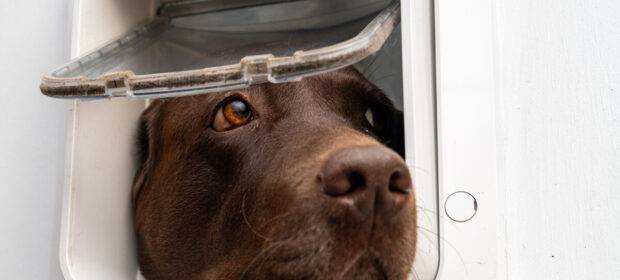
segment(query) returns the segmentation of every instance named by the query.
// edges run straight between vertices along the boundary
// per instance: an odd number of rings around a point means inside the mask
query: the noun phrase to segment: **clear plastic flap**
[[[237,89],[264,82],[282,82],[291,81],[354,64],[378,51],[399,21],[399,3],[387,0],[331,1],[246,1],[182,1],[162,6],[159,16],[152,21],[97,49],[61,67],[42,79],[41,91],[50,97],[90,99],[118,97],[149,98],[181,96]]]

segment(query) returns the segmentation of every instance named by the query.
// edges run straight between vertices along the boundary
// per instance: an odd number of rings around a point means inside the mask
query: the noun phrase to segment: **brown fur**
[[[333,202],[335,198],[320,192],[320,171],[337,152],[355,148],[367,163],[386,157],[399,168],[405,165],[402,159],[383,145],[382,142],[402,154],[402,114],[395,110],[385,95],[355,70],[345,69],[292,83],[259,85],[239,91],[153,101],[142,117],[139,140],[142,153],[140,166],[134,184],[137,189],[134,200],[135,224],[138,239],[140,268],[146,279],[405,279],[413,261],[415,249],[415,209],[413,193],[403,195],[403,208],[396,211],[379,211],[380,203],[370,204],[370,215],[353,218]],[[253,108],[254,119],[246,125],[229,131],[217,132],[210,127],[217,107],[223,99],[236,95],[243,96]],[[369,127],[363,115],[367,107],[373,108],[378,128]]]

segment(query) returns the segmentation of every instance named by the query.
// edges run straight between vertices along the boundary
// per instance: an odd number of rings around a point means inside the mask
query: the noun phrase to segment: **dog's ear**
[[[132,187],[132,199],[135,205],[137,198],[145,183],[154,169],[156,161],[159,155],[160,128],[160,110],[164,101],[154,100],[150,105],[142,114],[139,121],[136,139],[136,157],[137,163],[136,161],[137,170]]]

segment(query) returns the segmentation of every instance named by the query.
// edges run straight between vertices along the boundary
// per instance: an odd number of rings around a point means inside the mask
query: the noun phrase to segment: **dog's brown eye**
[[[216,114],[213,124],[213,128],[217,131],[224,131],[232,129],[246,124],[250,121],[252,116],[252,112],[249,105],[245,101],[237,99],[229,101],[219,108]]]
[[[365,113],[365,117],[369,124],[374,127],[375,125],[374,115],[373,111],[369,108],[368,108]]]

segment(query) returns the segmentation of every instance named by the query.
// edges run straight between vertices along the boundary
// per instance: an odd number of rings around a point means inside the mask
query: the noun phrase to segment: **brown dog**
[[[134,203],[140,267],[145,279],[405,279],[410,271],[414,256],[416,239],[416,214],[410,176],[404,161],[394,150],[402,153],[402,114],[394,108],[384,94],[355,70],[349,68],[285,84],[265,84],[238,91],[154,101],[142,116],[139,140],[142,153],[140,167],[136,177]]]

